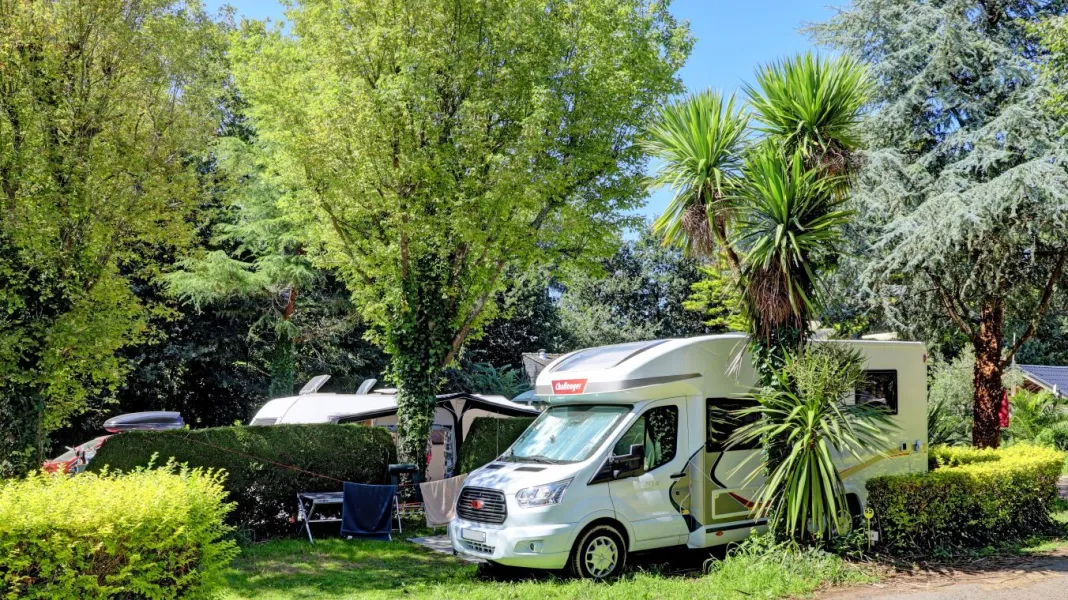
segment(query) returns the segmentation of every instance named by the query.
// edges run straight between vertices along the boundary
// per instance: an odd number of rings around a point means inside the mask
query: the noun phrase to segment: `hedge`
[[[160,469],[136,470],[127,474],[85,474],[74,477],[37,473],[22,479],[0,483],[0,597],[80,600],[84,598],[212,598],[222,582],[224,570],[238,551],[223,520],[234,506],[226,501],[222,473],[170,466]]]
[[[505,451],[533,421],[535,417],[518,417],[506,418],[480,417],[473,420],[471,427],[461,447],[459,462],[459,473],[469,473],[492,461]]]
[[[940,467],[930,472],[874,477],[867,482],[868,506],[874,510],[881,546],[892,552],[929,550],[938,548],[975,547],[1022,539],[1048,530],[1051,524],[1050,513],[1057,497],[1057,483],[1065,458],[1063,453],[1050,448],[1021,445],[998,450],[932,448],[930,455]]]
[[[157,432],[132,432],[119,434],[108,439],[89,465],[89,470],[98,472],[106,467],[125,471],[146,465],[158,454],[157,464],[172,457],[179,463],[225,470],[229,474],[224,485],[237,505],[229,520],[243,536],[255,539],[291,534],[296,530],[291,521],[296,512],[296,493],[301,492],[341,491],[343,481],[362,483],[385,483],[389,480],[387,465],[397,462],[395,445],[388,430],[357,425],[313,424],[312,425],[240,426]]]

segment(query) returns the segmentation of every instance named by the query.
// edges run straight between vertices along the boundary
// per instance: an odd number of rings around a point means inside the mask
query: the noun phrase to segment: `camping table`
[[[299,517],[304,520],[304,524],[310,543],[315,544],[310,529],[310,523],[335,522],[341,522],[341,517],[333,518],[312,519],[316,505],[339,505],[343,503],[343,492],[314,492],[312,493],[298,493],[297,496],[299,508]]]

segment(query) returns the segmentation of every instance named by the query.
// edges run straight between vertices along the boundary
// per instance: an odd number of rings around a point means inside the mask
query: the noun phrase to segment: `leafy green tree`
[[[142,338],[148,310],[131,291],[127,275],[150,276],[157,270],[156,257],[190,242],[192,232],[187,219],[202,191],[196,168],[219,122],[218,107],[225,72],[222,57],[226,37],[197,2],[89,0],[58,0],[50,2],[0,2],[0,215],[0,405],[0,473],[17,472],[39,462],[49,434],[86,409],[88,399],[108,394],[121,380],[126,367],[115,351]]]
[[[735,331],[747,331],[747,325],[735,277],[730,271],[725,259],[719,259],[714,262],[698,265],[697,268],[702,278],[691,285],[691,294],[683,304],[684,309],[696,312],[701,315],[704,325],[714,332]]]
[[[269,398],[293,395],[296,358],[295,346],[308,332],[295,317],[299,304],[315,303],[316,288],[323,284],[325,275],[314,267],[304,251],[305,241],[298,226],[277,207],[282,193],[266,176],[261,157],[253,144],[234,137],[220,139],[214,149],[219,192],[231,209],[232,219],[216,224],[209,248],[180,260],[175,271],[163,275],[169,293],[200,308],[241,298],[251,301],[245,304],[258,313],[259,317],[250,329],[250,337],[257,339],[269,338],[273,343],[270,361]]]
[[[635,135],[666,96],[679,90],[676,74],[692,46],[686,27],[676,24],[665,3],[638,0],[585,0],[547,5],[537,0],[415,0],[399,3],[383,0],[296,1],[287,12],[290,30],[268,30],[262,23],[245,23],[233,50],[237,83],[250,102],[248,113],[280,179],[294,191],[286,206],[317,244],[309,253],[316,264],[337,270],[378,342],[391,357],[389,375],[398,387],[398,431],[403,459],[421,464],[443,369],[455,360],[465,341],[497,313],[496,294],[507,285],[503,273],[609,253],[621,228],[629,222],[621,212],[641,203],[644,153],[634,142]]]
[[[975,353],[972,443],[980,447],[996,447],[999,441],[998,410],[1003,388],[1002,375],[1018,350],[1035,333],[1063,276],[1068,253],[1068,180],[1057,136],[1063,120],[1047,108],[1048,89],[1036,79],[1043,51],[1029,25],[1068,10],[1063,3],[1034,0],[999,2],[984,0],[925,1],[857,0],[830,21],[813,29],[817,39],[869,64],[875,81],[874,112],[864,127],[872,147],[855,193],[863,217],[878,234],[872,244],[864,281],[891,321],[907,332],[939,331],[951,322]],[[1006,323],[1021,323],[1019,330],[1006,331]]]
[[[571,349],[583,348],[625,342],[674,337],[685,337],[708,332],[701,314],[685,307],[693,286],[702,280],[698,261],[687,257],[678,249],[664,246],[657,235],[644,227],[639,238],[625,243],[612,257],[603,261],[599,273],[576,273],[567,279],[559,301],[562,325],[570,339]]]

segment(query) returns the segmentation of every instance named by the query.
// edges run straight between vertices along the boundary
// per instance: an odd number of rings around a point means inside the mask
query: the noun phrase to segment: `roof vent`
[[[377,383],[377,379],[373,378],[369,378],[364,380],[359,387],[356,393],[362,395],[370,393],[374,388]]]
[[[544,359],[548,358],[547,351],[544,349],[540,349],[538,352],[538,357],[542,359]]]
[[[308,381],[299,392],[298,395],[302,396],[316,393],[321,388],[324,386],[331,376],[323,374],[325,375],[319,375]]]

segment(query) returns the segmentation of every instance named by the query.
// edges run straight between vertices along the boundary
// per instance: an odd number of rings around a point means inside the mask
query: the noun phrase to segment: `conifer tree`
[[[1068,253],[1068,175],[1056,136],[1061,124],[1043,102],[1049,92],[1036,77],[1043,52],[1031,24],[1066,12],[1065,3],[1040,0],[856,0],[827,23],[812,28],[816,39],[867,63],[875,79],[874,112],[865,125],[871,151],[854,192],[862,218],[873,236],[862,283],[896,326],[914,333],[938,331],[950,322],[975,350],[974,445],[995,448],[999,442],[998,411],[1003,389],[1002,374],[1018,349],[1032,336],[1063,277]],[[1006,322],[1022,322],[1019,330],[1006,331]]]

